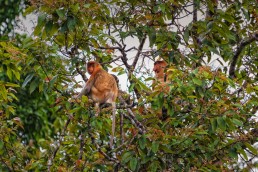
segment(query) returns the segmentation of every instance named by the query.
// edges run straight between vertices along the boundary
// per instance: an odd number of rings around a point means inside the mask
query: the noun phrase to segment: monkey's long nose
[[[158,69],[154,69],[152,70],[156,73],[159,73],[159,70]]]

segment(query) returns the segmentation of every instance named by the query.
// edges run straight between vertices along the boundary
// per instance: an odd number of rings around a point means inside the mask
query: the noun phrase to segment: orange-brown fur
[[[169,90],[169,86],[168,83],[169,83],[166,77],[166,72],[165,70],[167,66],[167,63],[165,61],[161,60],[157,61],[154,64],[153,70],[155,74],[155,80],[153,82],[153,89],[156,89],[167,94],[168,94]],[[161,111],[157,114],[160,119],[166,119],[167,115],[167,110],[163,107]]]
[[[155,80],[153,82],[153,90],[157,85],[159,89],[160,86],[164,91],[164,92],[168,92],[169,91],[168,82],[166,76],[165,68],[167,67],[167,63],[166,62],[162,60],[163,61],[159,60],[161,61],[156,61],[154,64],[153,70],[155,74]]]
[[[100,110],[99,107],[100,104],[107,103],[111,103],[112,105],[112,114],[113,112],[112,119],[112,133],[110,142],[110,146],[112,146],[115,129],[115,102],[118,94],[118,90],[117,83],[115,79],[112,75],[105,71],[99,63],[94,61],[91,61],[87,63],[87,70],[90,75],[90,77],[86,83],[80,94],[76,97],[79,98],[83,95],[86,95],[93,100],[97,109],[96,115],[97,117]]]
[[[101,103],[99,104],[106,103],[110,103],[115,102],[118,94],[118,89],[116,81],[114,77],[103,69],[99,63],[93,61],[89,61],[87,65],[87,70],[90,75],[91,75],[89,79],[86,83],[85,90],[86,92],[92,100],[96,103]]]

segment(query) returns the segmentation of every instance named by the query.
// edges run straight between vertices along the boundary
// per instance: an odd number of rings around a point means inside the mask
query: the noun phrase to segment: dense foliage
[[[147,1],[143,0],[117,1],[91,1],[75,0],[71,1],[31,0],[24,14],[34,13],[37,17],[37,24],[33,31],[33,35],[18,35],[0,43],[0,171],[202,171],[249,171],[258,167],[258,153],[256,145],[258,135],[257,117],[258,101],[257,67],[258,63],[258,25],[258,5],[256,0],[231,1],[223,0],[197,0]],[[108,144],[111,131],[111,112],[109,107],[101,108],[101,116],[95,117],[91,102],[84,95],[79,102],[72,98],[84,83],[78,81],[78,76],[87,81],[84,65],[89,60],[99,61],[105,68],[120,77],[119,88],[124,88],[117,101],[117,123],[114,148],[110,148]],[[153,79],[150,65],[158,58],[165,60],[169,64],[166,70],[169,83],[169,91],[165,91],[161,85],[152,90],[151,85]],[[123,76],[126,80],[120,81]]]

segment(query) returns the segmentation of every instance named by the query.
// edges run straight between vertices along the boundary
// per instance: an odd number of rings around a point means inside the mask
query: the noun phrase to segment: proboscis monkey
[[[162,84],[160,85],[164,86],[165,89],[169,89],[168,88],[166,85],[167,80],[167,76],[165,72],[165,67],[166,69],[167,63],[165,61],[161,60],[158,61],[157,60],[154,64],[154,66],[153,70],[155,74],[155,78],[156,80],[152,83],[155,85],[157,81],[158,83],[156,84]]]
[[[155,89],[155,86],[159,86],[163,92],[167,93],[169,92],[169,88],[167,80],[167,76],[165,70],[166,66],[167,68],[167,64],[166,62],[162,60],[157,60],[159,61],[154,62],[154,66],[153,70],[155,74],[155,79],[157,79],[153,81],[153,89]],[[168,117],[167,114],[167,108],[166,110],[163,106],[161,114],[163,115],[157,115],[163,120],[164,120]]]
[[[115,130],[115,122],[116,106],[115,102],[118,94],[118,90],[117,83],[115,79],[112,75],[105,71],[99,63],[94,61],[91,61],[87,63],[87,70],[90,75],[90,77],[86,83],[80,94],[76,97],[81,99],[82,95],[86,95],[90,98],[92,99],[95,104],[96,111],[96,115],[97,117],[100,111],[100,104],[109,103],[112,105],[112,132],[110,140],[110,145],[112,148]]]

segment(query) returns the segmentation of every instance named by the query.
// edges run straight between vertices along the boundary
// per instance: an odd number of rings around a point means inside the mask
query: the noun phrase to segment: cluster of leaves
[[[1,66],[0,70],[1,74],[0,90],[1,88],[0,97],[0,126],[1,124],[0,131],[0,147],[1,163],[0,167],[1,171],[16,170],[21,169],[24,164],[24,160],[26,156],[26,149],[19,138],[18,134],[19,128],[24,128],[20,119],[15,113],[15,107],[11,103],[19,99],[15,96],[16,90],[19,86],[18,84],[15,84],[14,80],[20,80],[20,73],[21,69],[18,65],[20,61],[24,56],[23,52],[22,52],[17,48],[10,43],[2,42],[0,44],[1,49],[0,52],[1,59],[0,60]],[[9,82],[3,79],[8,77]]]
[[[258,107],[257,67],[257,21],[257,5],[255,0],[238,2],[224,1],[181,0],[164,2],[142,0],[97,2],[77,0],[71,1],[31,0],[31,5],[24,13],[37,12],[38,20],[32,38],[24,35],[15,37],[12,42],[0,42],[0,86],[0,170],[5,171],[29,170],[38,171],[162,171],[210,171],[247,170],[257,167],[257,150],[254,145],[258,140],[256,115]],[[79,74],[85,80],[84,65],[89,59],[101,62],[106,70],[113,67],[110,65],[119,64],[112,70],[120,75],[127,75],[129,83],[128,91],[136,95],[136,100],[127,100],[127,104],[137,100],[137,105],[129,107],[121,98],[118,102],[116,131],[114,148],[110,149],[108,145],[112,122],[109,107],[102,108],[100,117],[95,117],[91,102],[85,95],[80,102],[71,99],[78,86],[75,77]],[[142,75],[148,73],[143,64],[149,60],[155,59],[158,55],[168,63],[167,71],[168,87],[158,86],[151,92],[147,83],[154,78]],[[219,56],[218,61],[221,65],[223,60],[229,64],[221,70],[213,69],[207,64],[213,60],[214,53]],[[193,16],[193,20],[183,24],[179,22],[189,16]],[[129,43],[132,39],[135,42],[133,46]],[[198,20],[198,13],[203,15]],[[125,97],[130,97],[129,93]]]
[[[169,74],[168,76],[173,82],[170,87],[170,94],[164,97],[154,94],[153,96],[157,98],[153,108],[160,108],[164,106],[168,109],[170,116],[160,128],[162,134],[160,143],[164,143],[164,135],[167,141],[163,146],[169,146],[166,153],[171,154],[172,158],[178,160],[170,162],[173,172],[185,167],[186,171],[195,170],[201,170],[216,169],[220,168],[226,170],[230,168],[236,168],[232,165],[237,164],[239,153],[245,160],[249,159],[245,150],[247,147],[252,154],[257,155],[257,150],[250,145],[255,142],[256,138],[251,132],[246,133],[246,131],[251,131],[254,126],[257,126],[256,121],[251,119],[254,115],[252,110],[257,101],[256,97],[251,97],[247,103],[243,104],[241,101],[245,98],[235,96],[232,90],[237,87],[234,82],[219,71],[212,72],[209,67],[202,66],[192,71],[182,71],[172,67],[168,69]],[[256,87],[251,87],[252,92],[257,92]],[[178,161],[180,162],[180,166],[177,166]],[[228,164],[224,168],[223,165]],[[223,163],[226,161],[230,163]]]

